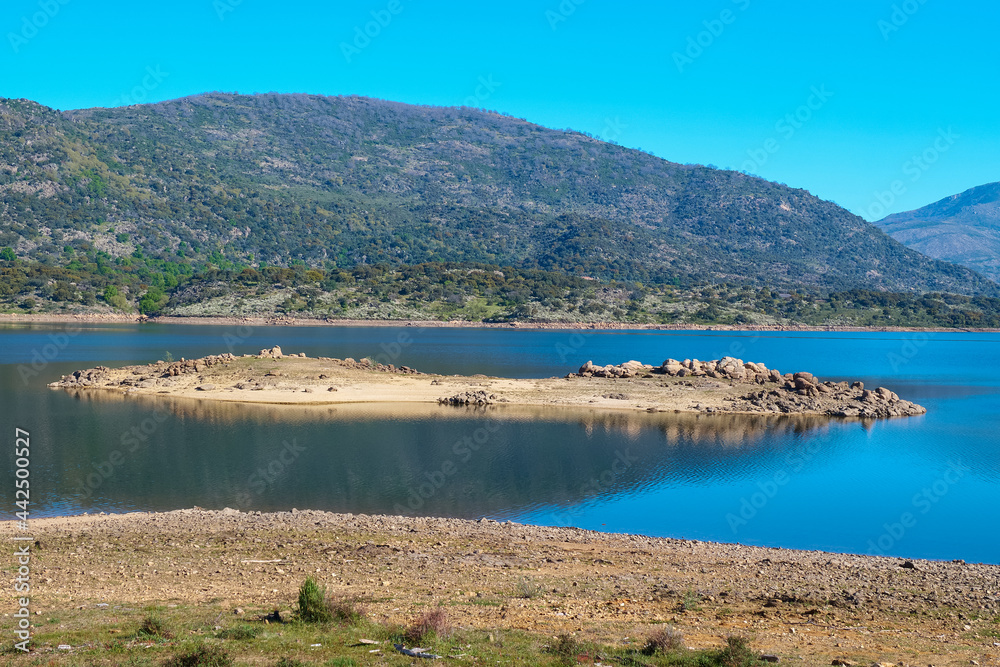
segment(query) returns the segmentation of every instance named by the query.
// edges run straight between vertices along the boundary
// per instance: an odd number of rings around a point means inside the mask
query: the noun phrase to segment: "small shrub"
[[[327,608],[333,620],[345,624],[353,624],[357,623],[365,618],[365,609],[352,600],[346,599],[332,600],[327,601]]]
[[[754,667],[760,664],[759,655],[751,647],[751,639],[735,635],[726,636],[726,645],[721,651],[719,655],[719,663],[724,667]]]
[[[515,596],[524,599],[531,599],[540,595],[544,592],[544,587],[528,578],[521,578],[515,586]]]
[[[263,631],[262,627],[246,624],[242,624],[237,626],[220,631],[217,635],[218,638],[223,639],[242,641],[252,640],[258,637]]]
[[[652,655],[656,653],[667,653],[685,648],[683,634],[672,626],[667,626],[657,630],[648,637],[646,645],[643,652],[648,655]]]
[[[408,628],[404,634],[404,638],[408,643],[415,644],[421,643],[425,640],[446,635],[450,628],[448,621],[446,612],[442,609],[438,608],[425,613],[421,616]]]
[[[561,659],[561,661],[567,664],[577,664],[578,656],[583,652],[584,648],[580,642],[574,637],[568,634],[558,636],[556,644],[550,647],[549,651]]]
[[[152,667],[153,663],[151,658],[139,656],[131,656],[124,663],[119,663],[119,667]]]
[[[165,662],[165,667],[232,667],[234,661],[225,650],[217,646],[202,645],[194,649],[178,655]]]
[[[155,637],[168,639],[174,636],[160,616],[153,614],[149,614],[143,620],[137,632],[137,636],[144,637]]]
[[[684,598],[681,604],[681,608],[686,611],[700,611],[700,595],[689,588],[684,594]]]
[[[307,578],[300,588],[298,598],[298,618],[307,623],[321,623],[331,621],[333,617],[326,603],[326,593],[325,588],[321,587],[311,578]]]

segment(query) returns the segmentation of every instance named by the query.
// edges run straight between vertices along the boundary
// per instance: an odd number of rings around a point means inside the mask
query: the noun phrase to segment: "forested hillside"
[[[998,286],[971,271],[909,250],[857,216],[805,192],[738,173],[670,162],[574,132],[548,129],[511,117],[468,109],[420,107],[356,97],[210,94],[152,105],[60,112],[24,100],[0,100],[0,248],[9,248],[0,258],[9,286],[16,257],[22,267],[20,292],[42,289],[22,270],[34,263],[73,270],[79,299],[102,298],[109,285],[133,303],[151,287],[157,299],[203,270],[271,266],[298,266],[332,272],[381,263],[398,267],[428,262],[482,263],[611,280],[682,286],[708,283],[820,290],[856,289],[998,295]]]
[[[917,210],[891,215],[875,224],[907,246],[931,257],[959,264],[977,271],[994,281],[1000,280],[1000,183],[990,183],[946,198]]]

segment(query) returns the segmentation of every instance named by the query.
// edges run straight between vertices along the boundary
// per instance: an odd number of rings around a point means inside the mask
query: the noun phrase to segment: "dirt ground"
[[[102,604],[116,605],[225,603],[250,615],[292,609],[299,584],[312,575],[334,595],[362,600],[373,619],[400,623],[428,606],[447,605],[453,621],[462,627],[527,630],[553,634],[572,632],[589,639],[612,642],[643,635],[666,622],[678,627],[693,648],[717,646],[728,633],[752,634],[758,647],[793,664],[820,665],[844,658],[861,664],[952,665],[1000,665],[1000,566],[845,555],[596,533],[569,528],[548,528],[496,522],[329,514],[311,511],[266,514],[192,509],[160,514],[95,515],[35,520],[31,522],[33,607],[45,614]],[[0,524],[4,539],[23,534],[13,521]],[[6,595],[1,605],[7,622],[14,609],[12,598]]]

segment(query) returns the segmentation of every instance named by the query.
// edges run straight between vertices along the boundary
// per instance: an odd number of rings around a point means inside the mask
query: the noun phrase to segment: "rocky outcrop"
[[[182,359],[181,361],[169,363],[163,362],[159,362],[152,367],[152,375],[157,375],[164,378],[173,377],[186,374],[195,373],[201,373],[207,368],[222,364],[230,363],[238,358],[231,354],[225,354],[221,355],[215,355],[193,360],[188,360]],[[134,373],[141,374],[141,369],[135,369]]]
[[[715,379],[727,379],[754,384],[764,384],[768,382],[780,382],[782,375],[776,370],[769,370],[762,364],[751,362],[745,362],[733,357],[725,357],[714,361],[700,361],[696,359],[687,359],[683,361],[668,358],[656,371],[662,374],[678,377],[707,377]]]
[[[726,412],[777,414],[791,414],[812,413],[841,417],[879,418],[925,414],[926,409],[909,401],[903,400],[895,393],[883,387],[868,391],[862,382],[823,382],[807,371],[783,374],[760,363],[748,362],[732,357],[724,357],[719,360],[708,361],[667,359],[658,368],[632,360],[621,365],[597,366],[590,360],[575,373],[570,373],[567,378],[626,378],[664,376],[680,378],[703,378],[723,381],[731,385],[753,385],[763,388],[732,399]]]
[[[590,360],[582,366],[577,374],[571,374],[571,376],[616,378],[628,378],[645,375],[649,375],[654,369],[652,365],[647,365],[637,361],[629,361],[619,365],[595,366]]]
[[[174,386],[174,380],[183,376],[200,374],[208,369],[222,365],[230,364],[240,358],[230,353],[218,354],[196,359],[183,359],[169,362],[161,361],[144,366],[130,366],[113,370],[103,366],[75,372],[47,385],[56,388],[71,388],[94,387],[130,389],[131,388],[148,389]],[[391,364],[382,364],[365,358],[359,361],[349,358],[343,360],[321,357],[320,361],[328,362],[345,368],[408,375],[422,375],[418,370],[405,366],[397,367]],[[271,378],[283,377],[285,373],[278,371],[270,371],[257,382],[240,382],[234,385],[234,389],[261,390],[275,385]],[[259,355],[243,355],[243,358],[278,360],[282,359],[307,358],[304,353],[284,354],[278,345],[261,351]],[[199,387],[194,388],[200,391],[208,391]],[[324,375],[313,379],[326,379]]]
[[[63,376],[61,380],[50,384],[49,386],[86,387],[96,385],[102,383],[107,379],[110,368],[99,366],[95,368],[84,370],[79,370],[70,375]]]
[[[92,369],[76,371],[72,374],[63,376],[60,380],[49,384],[50,387],[74,388],[93,387],[152,388],[159,386],[169,386],[174,378],[184,375],[201,373],[208,368],[222,364],[228,364],[238,358],[231,354],[224,354],[189,360],[185,358],[175,362],[159,361],[155,364],[116,370],[101,366]]]
[[[478,391],[468,391],[460,393],[450,397],[437,399],[439,404],[459,406],[482,406],[508,402],[495,394],[480,390]]]
[[[353,369],[375,371],[389,373],[415,375],[423,375],[424,373],[407,366],[401,366],[397,367],[392,364],[384,364],[365,358],[358,360],[349,357],[344,359],[319,357],[321,361],[328,361],[343,367]]]

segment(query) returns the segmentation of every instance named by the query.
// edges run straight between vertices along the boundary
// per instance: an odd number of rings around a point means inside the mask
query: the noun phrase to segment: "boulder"
[[[811,373],[805,372],[798,372],[793,374],[793,380],[803,380],[814,386],[818,384],[818,380]]]
[[[674,359],[666,359],[661,366],[661,371],[667,375],[676,376],[683,366],[682,363]]]
[[[796,390],[803,390],[810,389],[816,386],[806,378],[802,377],[796,377],[793,382]]]

